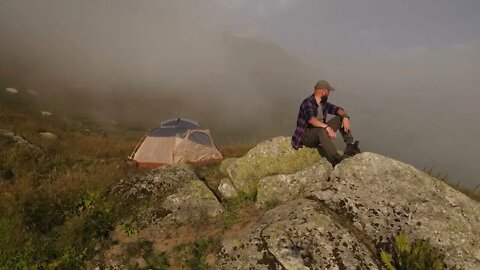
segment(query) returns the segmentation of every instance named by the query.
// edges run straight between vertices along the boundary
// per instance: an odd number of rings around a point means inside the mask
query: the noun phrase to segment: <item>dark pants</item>
[[[314,148],[321,147],[325,152],[329,160],[332,160],[334,155],[337,154],[337,150],[333,142],[332,138],[329,137],[326,129],[316,127],[306,128],[302,140],[303,145]],[[336,116],[327,122],[328,126],[332,128],[335,131],[340,130],[341,133],[345,143],[350,144],[354,142],[354,139],[350,130],[347,134],[343,129],[340,129],[342,122],[341,117]]]

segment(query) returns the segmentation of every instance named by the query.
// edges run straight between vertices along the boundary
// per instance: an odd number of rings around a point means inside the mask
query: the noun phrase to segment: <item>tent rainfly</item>
[[[155,128],[148,132],[146,136],[138,143],[133,152],[128,159],[135,161],[138,167],[155,167],[164,165],[175,164],[190,162],[194,163],[199,162],[203,162],[224,159],[216,147],[213,141],[209,129],[204,129],[199,127],[198,123],[185,119],[178,118],[164,121],[159,128]]]

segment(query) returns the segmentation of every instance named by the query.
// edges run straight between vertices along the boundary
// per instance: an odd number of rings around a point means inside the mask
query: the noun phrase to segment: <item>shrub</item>
[[[412,243],[409,242],[405,234],[401,233],[394,238],[394,246],[390,254],[383,250],[381,252],[381,259],[385,266],[390,270],[438,270],[445,269],[446,265],[443,261],[443,257],[435,247],[431,246],[429,240],[416,240]]]
[[[188,269],[203,270],[208,269],[207,257],[206,257],[208,249],[217,244],[218,240],[213,239],[209,237],[207,238],[203,238],[193,243],[189,244],[182,244],[174,248],[175,251],[181,254]]]
[[[65,216],[62,208],[57,203],[50,201],[52,200],[40,196],[27,201],[24,205],[23,214],[25,224],[30,230],[44,234],[49,232],[52,228],[59,225],[63,223],[65,219]]]
[[[102,240],[107,239],[109,232],[113,230],[114,214],[112,210],[108,206],[102,205],[94,209],[92,213],[87,217],[86,222],[84,226],[84,232],[86,238],[91,237]]]

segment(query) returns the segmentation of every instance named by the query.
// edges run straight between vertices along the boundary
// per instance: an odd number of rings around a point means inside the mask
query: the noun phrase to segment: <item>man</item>
[[[295,132],[292,138],[292,147],[297,150],[304,145],[308,147],[317,148],[320,144],[327,156],[327,158],[334,166],[347,157],[360,153],[358,146],[358,141],[354,141],[350,127],[350,118],[343,108],[332,104],[327,101],[329,94],[335,90],[326,80],[320,80],[315,85],[313,95],[309,96],[301,103],[297,120],[297,124]],[[347,146],[343,156],[338,153],[332,139],[336,138],[336,131],[339,129]],[[326,121],[328,114],[335,115],[330,121]]]

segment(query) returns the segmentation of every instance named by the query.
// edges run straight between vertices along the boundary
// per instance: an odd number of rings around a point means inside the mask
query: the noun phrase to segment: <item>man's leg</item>
[[[338,131],[340,128],[340,133],[341,133],[345,143],[348,144],[352,144],[354,143],[354,139],[351,130],[347,133],[341,128],[342,124],[341,117],[337,116],[336,116],[326,122],[334,131]]]
[[[302,140],[302,144],[308,147],[313,148],[317,148],[320,143],[318,136],[318,134],[319,128],[307,128],[304,133]]]
[[[349,156],[353,156],[361,152],[359,148],[358,149],[358,144],[359,142],[354,140],[351,130],[347,133],[341,128],[342,123],[341,122],[341,117],[337,116],[327,122],[327,124],[331,127],[333,128],[336,132],[339,128],[345,143],[347,144],[347,146],[344,152],[344,154]]]
[[[316,127],[306,128],[302,141],[303,145],[313,148],[318,148],[320,143],[327,157],[328,160],[333,163],[335,160],[335,155],[338,155],[337,150],[331,139],[328,135],[325,129]]]
[[[338,154],[337,150],[334,144],[332,139],[328,136],[328,134],[324,128],[316,128],[317,130],[317,135],[321,145],[327,156],[327,159],[331,162],[333,162]]]

